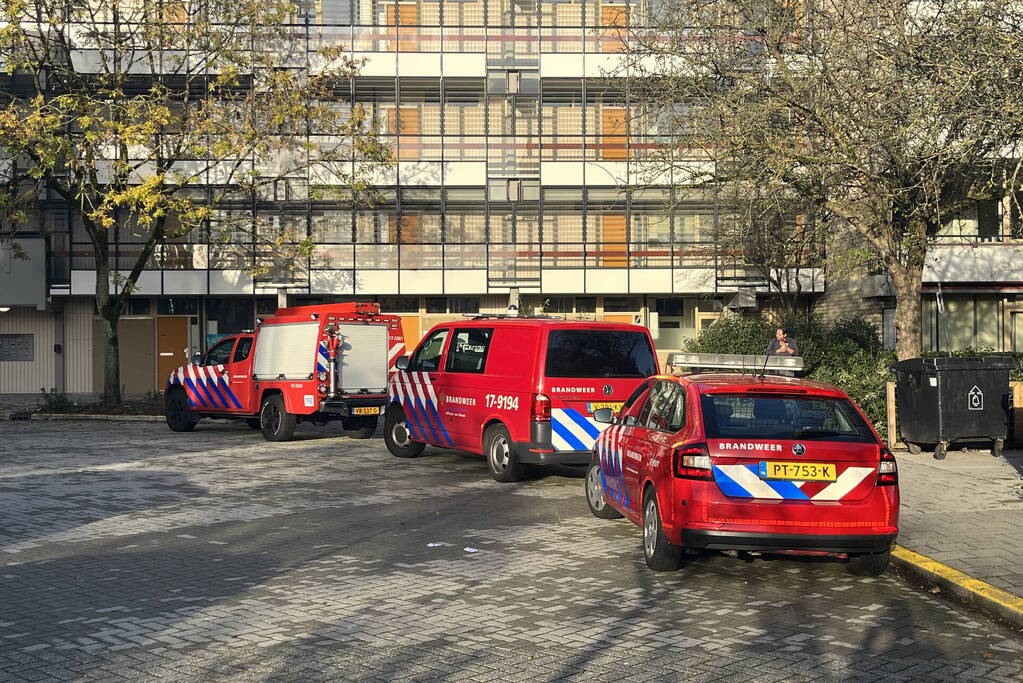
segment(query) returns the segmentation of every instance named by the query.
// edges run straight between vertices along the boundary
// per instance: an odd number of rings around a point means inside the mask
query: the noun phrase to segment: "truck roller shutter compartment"
[[[339,383],[342,393],[356,393],[363,389],[370,393],[385,393],[388,382],[388,360],[389,350],[388,325],[347,323],[342,322],[338,327],[343,343],[339,346],[340,358],[339,366],[340,377]]]
[[[256,380],[292,379],[297,380],[307,380],[314,371],[315,359],[320,323],[315,322],[268,324],[261,327],[257,338],[253,371]]]

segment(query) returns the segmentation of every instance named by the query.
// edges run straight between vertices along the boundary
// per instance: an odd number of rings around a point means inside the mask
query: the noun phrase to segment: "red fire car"
[[[653,376],[640,385],[614,418],[609,410],[596,412],[595,419],[611,423],[597,441],[585,483],[586,500],[594,516],[607,519],[624,516],[642,527],[645,560],[650,568],[663,572],[679,568],[684,553],[712,550],[833,555],[845,559],[848,571],[856,575],[878,575],[886,569],[898,529],[899,493],[896,461],[857,406],[838,388],[817,382],[791,378],[722,373]]]
[[[605,426],[592,420],[593,410],[619,407],[641,381],[657,371],[657,360],[648,330],[638,325],[543,318],[483,316],[475,319],[436,325],[424,338],[410,358],[400,358],[390,381],[384,436],[387,447],[397,457],[417,457],[428,444],[486,455],[491,475],[499,482],[521,480],[526,465],[588,465],[594,443]]]
[[[257,330],[223,338],[206,352],[170,374],[165,389],[166,422],[172,431],[191,432],[202,417],[244,419],[252,429],[260,429],[268,441],[289,441],[301,420],[320,424],[339,419],[350,437],[369,438],[375,431],[382,408],[387,404],[386,387],[396,359],[401,356],[405,348],[399,317],[380,313],[378,303],[342,303],[277,309],[276,314],[257,321]]]

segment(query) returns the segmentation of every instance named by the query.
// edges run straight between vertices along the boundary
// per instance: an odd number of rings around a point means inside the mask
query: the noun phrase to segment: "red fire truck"
[[[281,308],[272,316],[257,320],[257,330],[222,338],[204,354],[172,372],[165,387],[165,418],[171,431],[191,432],[202,417],[244,419],[251,428],[260,430],[269,441],[289,441],[300,420],[323,424],[332,420],[341,420],[347,433],[356,438],[369,438],[374,433],[380,412],[386,404],[388,380],[396,359],[403,356],[405,346],[399,317],[381,314],[377,303],[346,303],[324,305]]]

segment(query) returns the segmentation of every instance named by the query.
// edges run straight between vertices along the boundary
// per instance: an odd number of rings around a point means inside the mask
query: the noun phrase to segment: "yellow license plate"
[[[375,406],[373,407],[356,407],[352,409],[352,414],[357,415],[378,415],[380,412],[380,408]]]
[[[832,482],[837,479],[837,465],[830,463],[806,463],[761,461],[759,465],[761,479],[769,479],[803,481],[823,481]]]
[[[617,413],[621,408],[624,402],[593,402],[587,404],[588,410],[591,414],[596,410],[606,408],[611,409],[613,413]]]

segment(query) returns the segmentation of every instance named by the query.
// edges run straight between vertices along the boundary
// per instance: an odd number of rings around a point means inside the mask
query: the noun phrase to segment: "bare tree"
[[[119,403],[118,322],[139,278],[176,238],[198,234],[214,243],[236,244],[242,234],[260,256],[251,262],[254,269],[287,268],[313,248],[306,231],[261,216],[254,207],[276,197],[274,189],[283,184],[301,207],[311,198],[331,197],[345,205],[366,198],[368,171],[390,161],[389,150],[377,138],[362,109],[341,101],[336,92],[356,74],[359,65],[331,45],[309,48],[304,31],[296,35],[289,26],[297,6],[283,0],[7,0],[0,32],[0,55],[8,74],[0,91],[0,148],[35,180],[74,209],[75,218],[93,245],[97,308],[103,321],[106,341],[104,400]],[[112,257],[110,244],[115,233],[132,241],[132,252]],[[20,205],[12,199],[5,220],[19,220]]]
[[[647,159],[651,175],[671,173],[675,183],[729,188],[724,193],[755,198],[766,189],[797,200],[824,225],[840,219],[867,243],[892,280],[896,297],[897,352],[901,359],[918,355],[920,348],[920,289],[927,247],[937,228],[979,199],[1003,196],[1020,188],[1019,158],[1023,120],[1023,6],[1009,0],[870,0],[665,0],[650,30],[636,30],[622,70],[630,97],[659,114],[662,128],[676,132]]]

